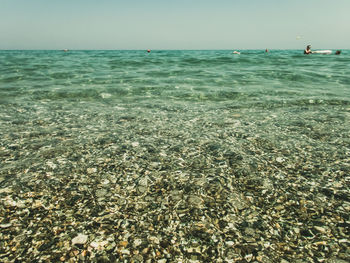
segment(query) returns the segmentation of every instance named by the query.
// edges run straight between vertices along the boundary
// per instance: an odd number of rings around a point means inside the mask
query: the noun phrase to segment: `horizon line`
[[[302,50],[304,49],[296,48],[289,48],[285,49],[279,48],[253,48],[239,49],[241,48],[233,49],[182,49],[148,49],[150,48],[142,49],[68,49],[70,48],[64,49],[13,49],[1,49],[0,47],[0,51],[145,51],[149,50],[154,51],[226,51],[237,50],[235,51],[242,50],[267,50],[265,49],[272,50]],[[345,50],[349,50],[349,48],[327,48],[328,49]],[[314,50],[324,49],[326,48],[324,48],[318,48]]]

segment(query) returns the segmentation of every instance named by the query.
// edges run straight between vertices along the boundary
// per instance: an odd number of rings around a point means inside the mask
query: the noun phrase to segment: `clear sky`
[[[306,44],[312,44],[314,49],[350,49],[350,0],[188,0],[43,0],[0,0],[0,49],[160,49],[304,49]]]

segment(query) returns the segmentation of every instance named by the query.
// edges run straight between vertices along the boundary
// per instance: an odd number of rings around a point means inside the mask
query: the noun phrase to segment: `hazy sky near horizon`
[[[0,49],[149,49],[290,49],[304,49],[306,44],[312,44],[313,48],[342,49],[350,49],[350,0],[218,0],[214,1],[204,0],[147,0],[55,0],[0,0]]]

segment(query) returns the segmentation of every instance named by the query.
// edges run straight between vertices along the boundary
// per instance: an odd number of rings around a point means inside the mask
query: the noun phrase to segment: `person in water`
[[[313,53],[311,50],[311,45],[307,45],[306,49],[304,50],[304,54],[309,54]]]

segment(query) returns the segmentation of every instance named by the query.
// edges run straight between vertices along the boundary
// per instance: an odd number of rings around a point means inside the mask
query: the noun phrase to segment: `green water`
[[[186,134],[187,139],[198,139],[207,137],[211,131],[213,135],[235,123],[233,132],[240,130],[245,137],[264,136],[278,143],[299,143],[308,144],[310,139],[317,139],[314,144],[323,144],[348,138],[346,130],[349,130],[350,86],[349,52],[345,51],[339,56],[331,55],[304,56],[300,51],[273,51],[267,54],[261,51],[248,50],[237,56],[228,51],[154,51],[149,54],[143,51],[0,51],[0,113],[2,141],[4,147],[14,139],[6,138],[12,134],[43,129],[51,139],[56,132],[64,130],[69,136],[74,136],[75,131],[80,134],[88,133],[81,140],[90,140],[94,136],[111,136],[119,127],[120,120],[126,119],[133,125],[146,129],[156,124],[159,129]],[[219,150],[225,152],[227,141],[223,139],[215,139],[223,148]],[[127,131],[130,137],[139,136],[131,129]]]

